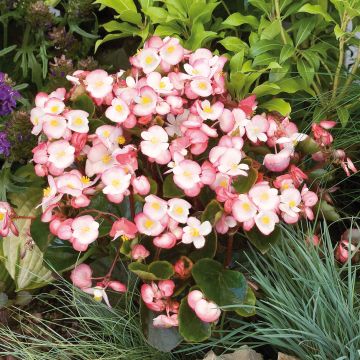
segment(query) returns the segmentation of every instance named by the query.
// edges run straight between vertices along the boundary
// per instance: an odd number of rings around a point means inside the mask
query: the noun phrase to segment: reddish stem
[[[133,190],[131,187],[129,198],[130,203],[131,219],[134,220],[135,216],[135,203]]]
[[[29,216],[20,216],[16,215],[11,217],[13,218],[11,219],[22,219],[35,220],[36,218],[37,217]]]
[[[80,215],[88,213],[95,212],[101,215],[106,216],[111,216],[117,219],[119,219],[119,217],[114,214],[106,212],[104,212],[94,209],[88,209],[90,210],[85,210],[79,213],[78,215]]]

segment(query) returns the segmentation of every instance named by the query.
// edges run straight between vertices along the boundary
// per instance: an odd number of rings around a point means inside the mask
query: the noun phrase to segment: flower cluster
[[[9,83],[8,85],[6,74],[0,72],[0,116],[4,116],[9,114],[13,111],[16,106],[16,102],[20,95],[16,90],[15,91]]]
[[[224,68],[227,58],[214,55],[206,48],[191,52],[183,48],[177,39],[153,37],[145,43],[144,48],[129,60],[133,66],[129,72],[122,71],[112,75],[103,70],[85,71],[80,70],[67,77],[73,86],[70,91],[60,88],[50,94],[40,93],[35,98],[36,107],[31,111],[32,133],[39,137],[39,144],[32,150],[36,174],[48,179],[42,202],[42,221],[49,222],[51,233],[63,240],[70,241],[75,250],[84,251],[92,244],[107,238],[129,244],[130,251],[122,253],[141,267],[136,273],[146,281],[141,290],[143,301],[150,310],[162,313],[154,319],[155,326],[177,326],[179,303],[175,289],[178,283],[191,276],[191,253],[205,249],[209,239],[243,230],[248,232],[256,229],[266,236],[272,234],[280,220],[292,225],[302,218],[314,220],[313,206],[319,201],[316,193],[310,190],[306,182],[308,175],[299,165],[304,155],[298,149],[298,143],[308,142],[309,136],[300,132],[292,121],[274,114],[256,114],[257,104],[255,96],[250,96],[239,102],[234,102],[226,92]],[[203,289],[188,294],[188,305],[203,322],[216,322],[220,314],[219,308]],[[110,282],[92,288],[90,269],[80,264],[73,272],[72,279],[77,286],[100,297]],[[118,214],[93,207],[93,200],[101,194],[113,208],[128,203],[130,214]],[[159,258],[171,253],[170,274],[166,277],[153,270],[151,266],[166,266]],[[111,223],[111,230],[105,235],[99,236],[100,219]]]

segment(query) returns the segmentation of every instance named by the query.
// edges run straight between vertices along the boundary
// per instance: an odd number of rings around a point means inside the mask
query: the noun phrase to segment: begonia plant
[[[95,248],[115,248],[112,263],[106,276],[94,278],[91,264],[77,264],[71,274],[72,283],[99,301],[103,299],[110,306],[107,290],[126,292],[126,285],[112,274],[120,259],[141,280],[142,309],[150,312],[153,326],[164,328],[178,327],[180,335],[186,340],[196,342],[206,340],[214,327],[221,326],[220,317],[228,312],[234,312],[241,316],[254,315],[255,296],[252,288],[234,262],[233,250],[245,237],[263,253],[279,238],[282,224],[295,224],[303,220],[314,220],[326,202],[319,203],[318,188],[308,181],[313,170],[325,162],[339,164],[348,172],[357,170],[343,151],[332,149],[332,137],[329,130],[336,124],[328,119],[313,125],[312,134],[301,133],[289,116],[258,111],[256,97],[252,95],[235,102],[226,91],[226,74],[222,71],[228,58],[215,55],[203,47],[192,52],[183,48],[178,39],[151,37],[137,54],[130,58],[131,69],[112,74],[100,69],[92,71],[77,71],[67,79],[73,84],[70,91],[60,88],[50,94],[38,93],[31,113],[32,131],[40,140],[32,151],[36,175],[48,179],[41,203],[42,217],[33,222],[31,232],[45,228],[46,241],[69,243],[76,252],[94,254]],[[16,214],[5,202],[0,207],[0,223],[2,237],[14,229]]]

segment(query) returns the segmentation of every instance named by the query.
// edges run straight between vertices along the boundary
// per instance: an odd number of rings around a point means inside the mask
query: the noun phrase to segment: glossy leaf
[[[303,12],[313,14],[320,15],[328,22],[334,22],[334,19],[330,16],[331,15],[327,12],[319,5],[305,4],[297,11],[299,12]]]
[[[52,238],[51,234],[49,230],[49,224],[41,221],[41,217],[39,215],[31,224],[30,229],[30,233],[32,238],[41,251],[44,252],[49,244]]]
[[[236,177],[232,184],[232,185],[238,194],[243,194],[248,192],[256,182],[258,176],[258,172],[255,168],[250,168],[248,172],[248,176],[240,176]]]
[[[286,116],[291,113],[291,108],[290,104],[282,99],[276,98],[271,100],[270,100],[262,104],[261,103],[261,107],[270,111],[276,111],[280,113],[281,115]]]
[[[113,9],[118,13],[120,14],[124,11],[129,10],[137,11],[136,7],[133,1],[134,0],[96,0],[94,4],[100,4]]]
[[[347,125],[350,115],[350,114],[347,108],[343,107],[338,107],[336,110],[338,116],[342,127],[345,127]]]
[[[145,304],[141,300],[140,309],[140,313],[142,329],[148,343],[155,348],[163,352],[169,352],[175,348],[182,340],[177,327],[165,328],[154,327],[153,322],[154,318],[160,314],[155,313],[148,309]]]
[[[213,230],[210,234],[206,236],[206,239],[204,247],[195,250],[191,253],[189,254],[189,258],[194,262],[204,258],[214,258],[216,254],[217,248],[217,234],[215,230]]]
[[[252,26],[253,28],[257,28],[258,24],[258,21],[256,17],[251,15],[243,15],[239,12],[235,12],[227,17],[222,23],[223,26],[236,26],[234,27],[240,26],[244,24],[248,24]]]
[[[241,316],[246,317],[252,316],[256,314],[255,303],[256,305],[256,297],[252,289],[248,286],[245,298],[243,304],[236,309],[236,313]]]
[[[233,37],[229,36],[218,42],[227,50],[229,50],[234,52],[238,52],[242,50],[247,48],[247,44],[243,42],[243,41],[236,37]]]
[[[201,220],[202,222],[207,221],[211,221],[209,222],[213,225],[220,219],[223,212],[223,208],[219,202],[215,199],[212,199],[208,204],[204,210],[201,216]]]
[[[11,234],[3,239],[2,245],[3,249],[3,254],[5,259],[4,263],[7,270],[15,283],[16,291],[33,289],[41,287],[53,280],[51,273],[43,264],[43,255],[37,245],[33,245],[30,249],[27,244],[30,239],[29,234],[31,221],[27,219],[17,219],[16,224],[20,235],[16,237]],[[39,214],[39,209],[35,209],[41,200],[41,189],[37,188],[29,188],[28,190],[10,197],[11,202],[17,207],[17,211],[18,215],[35,216]]]
[[[194,265],[192,269],[192,274],[197,284],[204,293],[206,297],[220,306],[237,305],[242,304],[245,299],[247,288],[247,283],[243,274],[237,271],[224,269],[221,263],[214,260],[205,258],[200,260],[196,263]],[[234,311],[236,308],[229,308],[228,311]]]
[[[165,179],[163,185],[163,195],[165,198],[184,197],[184,192],[179,188],[177,186],[174,182],[173,179],[173,175],[168,175]]]
[[[202,321],[197,317],[195,313],[189,306],[187,301],[187,297],[184,297],[181,302],[179,310],[178,318],[179,322],[179,331],[181,335],[186,341],[191,342],[201,342],[209,338],[211,334],[211,327],[210,323],[206,323]]]
[[[79,96],[73,101],[72,109],[77,109],[85,111],[88,113],[89,113],[89,117],[92,117],[95,111],[95,106],[92,100],[88,95],[84,94]]]
[[[262,234],[259,230],[255,227],[249,231],[246,231],[245,233],[250,242],[263,254],[265,254],[270,248],[273,245],[279,241],[281,237],[281,230],[279,226],[275,226],[274,230],[271,234],[267,235]]]
[[[167,261],[155,261],[148,265],[138,262],[134,262],[128,265],[129,270],[133,272],[138,275],[141,279],[146,280],[164,280],[168,279],[173,276],[174,272],[172,264]]]

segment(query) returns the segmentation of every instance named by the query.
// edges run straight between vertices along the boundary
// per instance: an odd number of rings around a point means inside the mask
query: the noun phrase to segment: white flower
[[[190,207],[191,209],[191,204],[188,202],[182,199],[177,198],[173,198],[173,199],[168,200],[169,209],[168,210],[168,214],[171,218],[180,223],[186,223],[188,218],[189,212]]]
[[[195,248],[202,248],[205,244],[205,236],[211,233],[212,228],[210,222],[206,221],[202,223],[198,219],[194,217],[190,217],[187,221],[188,226],[184,227],[183,231],[184,231],[182,238],[182,242],[186,244],[194,243]]]

